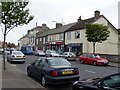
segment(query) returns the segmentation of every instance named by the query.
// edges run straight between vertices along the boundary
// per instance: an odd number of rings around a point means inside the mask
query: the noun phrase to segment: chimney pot
[[[82,20],[81,17],[81,15],[78,19],[78,22]]]

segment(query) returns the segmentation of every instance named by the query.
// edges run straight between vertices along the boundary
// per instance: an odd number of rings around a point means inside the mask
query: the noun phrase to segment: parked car
[[[120,90],[120,73],[115,73],[117,74],[112,74],[102,78],[97,78],[87,79],[83,81],[77,81],[73,84],[72,89],[73,90]]]
[[[59,56],[66,58],[68,60],[76,60],[76,55],[72,52],[65,52]]]
[[[33,55],[34,53],[32,46],[28,45],[24,45],[22,47],[21,45],[21,50],[24,54],[28,55],[27,54],[29,55]]]
[[[46,50],[45,56],[54,57],[59,57],[59,55],[56,51],[52,50]]]
[[[20,62],[25,63],[25,55],[20,51],[13,51],[7,54],[7,61],[11,63],[14,62]]]
[[[41,83],[44,87],[48,85],[49,84],[59,84],[68,83],[72,83],[78,80],[79,80],[79,69],[76,67],[71,65],[66,59],[58,57],[40,57],[39,59],[29,64],[27,68],[27,72],[28,76],[31,76],[32,75],[36,77],[41,80]]]
[[[45,56],[45,53],[41,50],[36,50],[34,54],[40,56]]]
[[[87,63],[95,65],[108,65],[109,63],[109,61],[100,57],[99,55],[93,54],[84,54],[80,56],[79,59],[80,63]]]

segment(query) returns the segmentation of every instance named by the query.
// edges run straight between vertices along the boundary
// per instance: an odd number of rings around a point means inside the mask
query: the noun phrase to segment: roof
[[[85,23],[93,23],[99,19],[101,17],[103,17],[115,30],[120,33],[120,30],[119,32],[120,29],[117,29],[108,21],[110,20],[106,20],[108,19],[103,15],[99,15],[101,16],[98,18],[94,17],[87,19],[79,21],[73,26],[67,30],[66,29],[66,33],[68,31],[73,31],[83,29],[85,28]]]
[[[75,23],[72,23],[65,25],[58,28],[51,29],[47,30],[44,32],[36,36],[38,37],[42,37],[43,36],[56,34],[65,32],[65,31],[74,25],[75,25]]]
[[[91,18],[79,21],[73,26],[67,30],[66,29],[66,33],[68,31],[72,31],[82,29],[86,28],[85,27],[85,23],[92,23],[96,21],[97,19],[94,17]]]
[[[118,30],[118,31],[120,35],[120,27]]]

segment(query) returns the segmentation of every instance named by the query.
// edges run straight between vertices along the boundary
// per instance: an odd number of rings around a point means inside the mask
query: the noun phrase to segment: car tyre
[[[22,61],[23,65],[25,62],[26,61]]]
[[[27,74],[30,78],[31,74],[30,69],[27,69]]]
[[[84,60],[80,60],[80,63],[83,64],[84,62]]]
[[[48,83],[46,81],[45,76],[42,76],[41,80],[41,84],[43,87],[47,87],[48,85]]]
[[[94,60],[93,65],[96,66],[97,64],[96,60],[95,62]]]

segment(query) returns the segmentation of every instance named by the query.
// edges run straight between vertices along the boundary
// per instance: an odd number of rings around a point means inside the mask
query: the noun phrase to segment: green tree
[[[89,42],[93,42],[93,53],[95,53],[95,46],[96,42],[101,43],[103,43],[101,42],[107,40],[107,39],[109,36],[110,31],[108,30],[108,26],[104,26],[101,24],[85,23],[87,24],[85,24],[86,32],[85,31],[87,39]]]
[[[26,9],[26,5],[27,6],[29,2],[27,1],[21,0],[23,1],[19,2],[21,1],[17,2],[14,0],[10,0],[10,2],[3,2],[5,1],[0,2],[1,15],[0,20],[1,18],[1,23],[0,23],[4,37],[4,43],[6,40],[6,36],[14,27],[21,26],[25,24],[28,24],[33,18],[33,16],[30,16],[29,13],[29,9]],[[3,47],[4,48],[3,61],[3,66],[4,70],[6,69],[5,64],[5,43]]]

